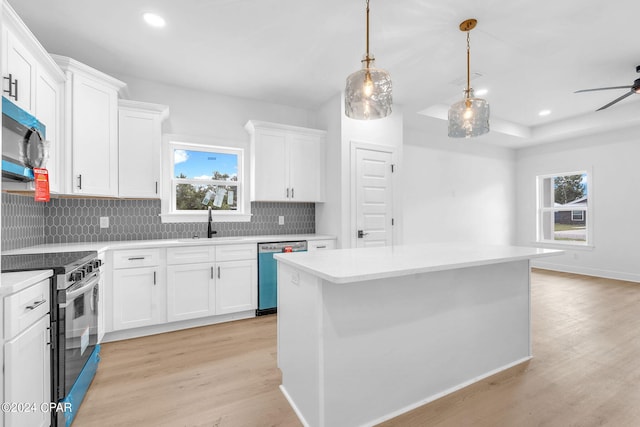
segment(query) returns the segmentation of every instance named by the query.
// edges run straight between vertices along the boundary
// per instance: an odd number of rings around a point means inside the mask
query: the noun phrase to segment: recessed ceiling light
[[[551,114],[551,110],[547,110],[549,109],[545,110],[541,110],[538,114],[540,116],[547,116]]]
[[[478,96],[483,96],[487,94],[488,93],[488,89],[484,88],[483,89],[479,89],[474,91],[474,94]]]
[[[159,28],[164,27],[166,24],[165,19],[160,16],[156,14],[152,13],[143,13],[143,18],[148,25]]]

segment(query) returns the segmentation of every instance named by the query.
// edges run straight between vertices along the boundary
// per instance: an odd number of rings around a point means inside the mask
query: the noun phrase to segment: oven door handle
[[[89,281],[83,286],[73,291],[66,293],[66,303],[62,304],[61,303],[61,307],[67,307],[73,299],[82,294],[83,294],[92,289],[97,285],[100,279],[100,274],[97,274]]]

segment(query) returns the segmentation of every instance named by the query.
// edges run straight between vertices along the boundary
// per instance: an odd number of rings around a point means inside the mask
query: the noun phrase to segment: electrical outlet
[[[109,228],[109,217],[100,217],[100,228]]]
[[[280,225],[284,225],[284,216],[279,216],[278,219],[278,224]]]

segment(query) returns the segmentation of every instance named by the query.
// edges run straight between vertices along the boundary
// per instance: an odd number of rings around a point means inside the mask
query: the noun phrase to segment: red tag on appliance
[[[293,248],[291,246],[287,246],[283,248],[282,252],[286,253],[290,253],[293,252]]]
[[[35,202],[50,202],[50,191],[49,186],[48,169],[34,168],[33,170],[34,174],[35,188]]]

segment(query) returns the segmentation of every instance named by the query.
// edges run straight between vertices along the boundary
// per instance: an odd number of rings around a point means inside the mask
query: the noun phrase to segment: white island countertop
[[[557,255],[564,252],[560,250],[515,246],[450,243],[446,244],[428,244],[392,246],[369,248],[356,248],[325,251],[276,254],[275,258],[279,261],[334,283],[346,283],[387,278],[429,272],[485,265]]]

